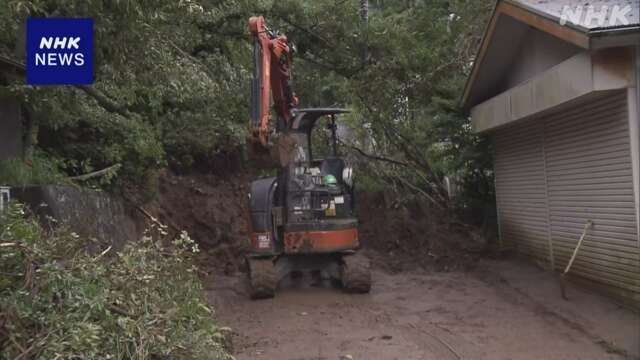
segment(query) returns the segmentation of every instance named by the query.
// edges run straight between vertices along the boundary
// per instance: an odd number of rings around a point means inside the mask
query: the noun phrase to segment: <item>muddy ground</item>
[[[358,203],[360,238],[373,265],[374,287],[369,295],[347,295],[327,282],[322,287],[312,287],[308,278],[282,281],[275,300],[248,301],[242,257],[247,245],[246,223],[247,185],[255,175],[243,170],[236,173],[180,176],[167,172],[160,178],[160,197],[146,208],[176,232],[185,229],[202,247],[199,266],[203,274],[203,282],[221,323],[233,329],[232,340],[236,359],[310,360],[315,359],[492,359],[640,359],[640,316],[615,304],[610,300],[574,287],[569,288],[570,301],[561,301],[557,278],[521,260],[491,260],[490,245],[496,234],[490,227],[481,229],[455,221],[449,214],[439,213],[424,202],[400,200],[397,195],[385,193],[359,194]]]
[[[601,297],[573,287],[568,288],[570,302],[561,300],[556,280],[543,271],[515,260],[481,260],[472,271],[435,272],[420,269],[392,274],[379,268],[374,269],[374,288],[369,295],[348,295],[328,283],[321,287],[310,287],[308,279],[282,282],[275,300],[248,301],[243,274],[231,276],[213,275],[205,280],[211,302],[221,323],[233,328],[233,346],[236,359],[279,359],[288,360],[351,359],[431,359],[438,360],[479,359],[636,359],[640,357],[640,316]]]

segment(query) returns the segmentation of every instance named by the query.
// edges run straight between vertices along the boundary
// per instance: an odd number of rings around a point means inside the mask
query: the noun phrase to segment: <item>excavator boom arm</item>
[[[280,126],[288,127],[293,116],[293,111],[298,105],[298,101],[293,92],[291,82],[291,68],[293,51],[288,42],[286,36],[271,31],[267,28],[263,16],[249,18],[249,28],[253,38],[254,54],[254,69],[252,83],[252,111],[251,132],[253,140],[267,147],[269,140],[270,127],[269,116],[270,95],[272,96],[275,110],[280,125],[275,128],[280,131]]]

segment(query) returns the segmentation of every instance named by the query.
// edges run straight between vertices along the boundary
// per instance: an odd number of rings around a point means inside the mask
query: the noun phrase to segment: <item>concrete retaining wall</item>
[[[89,245],[90,250],[112,246],[115,250],[119,250],[129,241],[136,240],[141,236],[144,225],[144,220],[130,208],[121,200],[102,192],[93,191],[70,186],[48,185],[50,186],[31,186],[11,189],[11,198],[26,204],[40,217],[44,224],[53,226],[57,223],[65,223],[79,235],[97,239],[98,243]]]

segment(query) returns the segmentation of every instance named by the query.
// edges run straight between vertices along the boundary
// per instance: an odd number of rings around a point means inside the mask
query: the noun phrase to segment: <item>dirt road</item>
[[[255,302],[247,299],[242,276],[215,276],[207,280],[211,302],[216,307],[218,320],[234,329],[233,343],[236,359],[434,359],[438,360],[479,359],[637,359],[640,352],[640,319],[638,315],[615,305],[603,298],[574,288],[569,288],[570,302],[560,301],[557,285],[552,277],[536,268],[517,261],[482,261],[472,272],[430,273],[421,270],[392,274],[374,269],[375,285],[370,295],[347,295],[327,284],[321,287],[310,287],[308,279],[284,282],[275,299]]]

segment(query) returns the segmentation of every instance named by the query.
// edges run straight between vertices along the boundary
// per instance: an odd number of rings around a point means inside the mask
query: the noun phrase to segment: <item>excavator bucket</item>
[[[286,166],[290,161],[296,145],[296,140],[294,137],[287,134],[279,134],[270,138],[271,142],[265,146],[258,140],[254,138],[247,139],[247,151],[249,160],[258,167],[264,169],[271,169]]]
[[[248,159],[251,163],[253,167],[261,169],[271,169],[277,167],[277,163],[272,157],[270,147],[272,146],[265,146],[252,137],[247,139],[246,144],[246,151]]]

